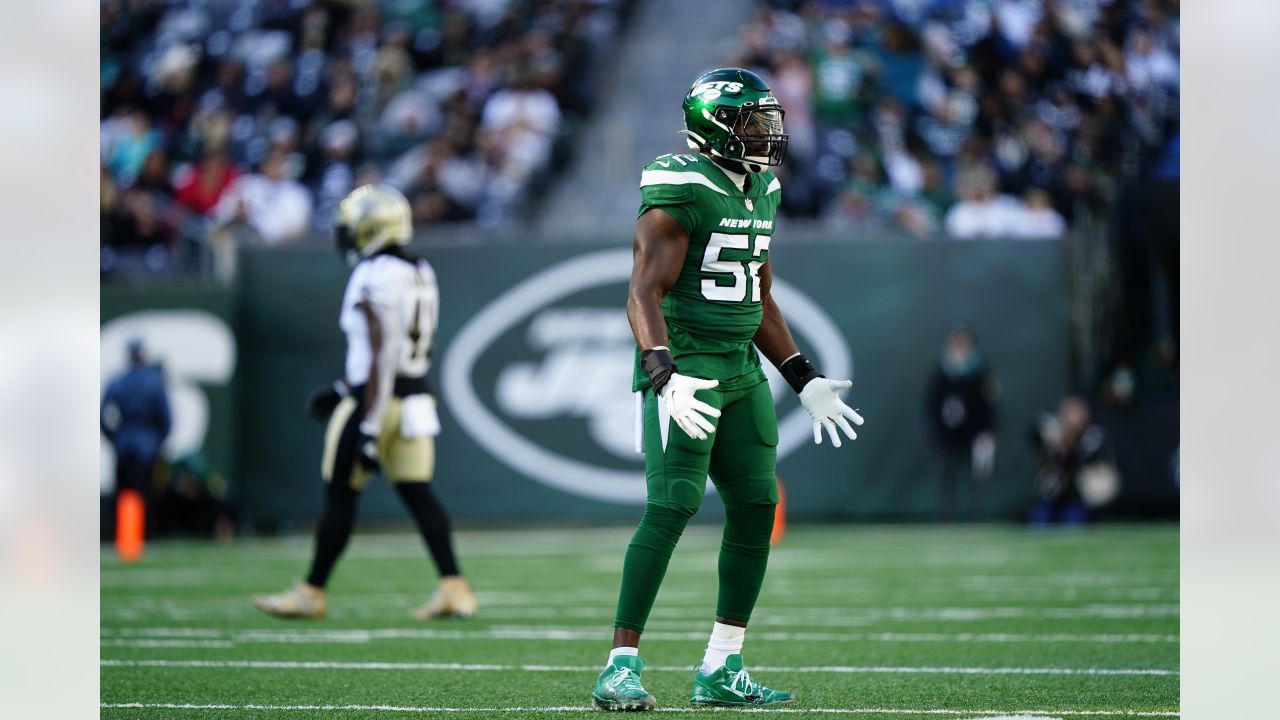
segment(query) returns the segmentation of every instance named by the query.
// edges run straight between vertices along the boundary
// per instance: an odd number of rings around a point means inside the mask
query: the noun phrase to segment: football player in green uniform
[[[778,495],[775,470],[778,427],[772,398],[758,355],[762,352],[793,388],[813,420],[814,440],[820,444],[824,427],[834,446],[841,446],[838,429],[854,440],[862,418],[837,397],[853,383],[826,379],[797,348],[784,317],[770,296],[772,271],[768,253],[780,198],[780,182],[768,168],[783,163],[788,139],[783,130],[783,110],[765,82],[753,72],[730,68],[715,70],[697,79],[683,101],[685,133],[695,153],[661,156],[643,170],[640,185],[642,200],[633,240],[634,262],[626,311],[638,346],[633,390],[644,393],[642,420],[647,486],[647,507],[626,553],[611,654],[592,692],[593,705],[604,710],[650,710],[656,701],[642,686],[638,644],[672,553],[688,521],[699,508],[708,474],[724,503],[726,516],[718,568],[719,588],[715,620],[704,658],[694,676],[690,702],[696,705],[770,705],[794,701],[794,693],[765,688],[745,671],[741,654],[746,628],[763,582]]]

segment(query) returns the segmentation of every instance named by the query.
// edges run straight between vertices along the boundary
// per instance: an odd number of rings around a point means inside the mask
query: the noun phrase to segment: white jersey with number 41
[[[394,375],[410,377],[424,377],[429,369],[431,349],[438,321],[439,293],[435,273],[427,260],[381,254],[359,262],[352,272],[344,296],[339,322],[347,340],[345,376],[351,386],[363,385],[369,378],[372,351],[366,319],[358,305],[366,301],[381,320],[384,357],[388,366],[393,360]]]

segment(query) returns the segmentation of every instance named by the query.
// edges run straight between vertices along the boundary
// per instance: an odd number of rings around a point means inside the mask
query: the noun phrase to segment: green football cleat
[[[644,667],[644,662],[637,656],[619,655],[601,673],[592,692],[592,705],[598,709],[609,711],[644,711],[653,710],[656,706],[656,699],[644,689],[639,679]]]
[[[691,695],[691,702],[695,705],[713,706],[770,705],[792,703],[795,699],[795,693],[770,689],[753,680],[743,668],[742,654],[728,655],[725,665],[717,669],[709,675],[704,675],[700,668],[696,670]]]

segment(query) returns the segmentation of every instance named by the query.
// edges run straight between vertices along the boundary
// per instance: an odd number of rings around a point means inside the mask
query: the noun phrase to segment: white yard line
[[[187,660],[103,659],[99,663],[104,667],[219,668],[246,669],[369,670],[515,672],[590,672],[599,670],[599,666],[483,664],[448,663],[370,662],[215,660]],[[755,666],[752,670],[764,672],[855,674],[942,674],[965,675],[1073,675],[1096,676],[1180,676],[1180,671],[1154,668],[1064,668],[970,667],[814,666],[810,667],[770,666]],[[690,672],[690,667],[683,666],[652,666],[646,669],[662,672]]]
[[[1120,621],[1138,618],[1177,618],[1178,614],[1137,612],[1129,614],[1109,614],[1081,613],[1057,615],[1013,614],[971,614],[961,617],[950,617],[820,616],[798,617],[787,615],[770,615],[752,619],[755,627],[816,627],[863,628],[898,621],[929,620],[950,625],[992,620],[1022,619],[1071,620],[1087,619]],[[260,613],[252,608],[238,609],[234,608],[194,610],[164,608],[151,610],[129,609],[104,610],[101,614],[103,621],[122,622],[165,621],[184,622],[236,621],[260,617]],[[517,612],[513,611],[485,610],[482,606],[481,615],[490,620],[525,621],[536,620],[581,621],[594,620],[602,623],[614,620],[613,610],[597,609],[588,610],[533,608]],[[331,609],[327,614],[331,620],[354,621],[368,621],[394,619],[407,615],[407,608],[402,612],[365,608]],[[709,616],[707,612],[664,613],[659,609],[652,614],[656,624],[666,622],[701,625]]]
[[[916,607],[941,606],[960,604],[1017,604],[1022,606],[1069,603],[1118,604],[1145,604],[1177,602],[1180,590],[1176,585],[1099,588],[1051,587],[1019,588],[1005,587],[985,588],[935,585],[925,588],[897,589],[887,592],[871,587],[822,587],[816,586],[767,588],[761,602],[775,608],[795,607],[795,598],[804,599],[803,607],[831,605],[834,601],[853,608],[911,604]],[[482,607],[570,606],[575,607],[612,607],[616,600],[616,588],[599,587],[568,593],[480,590],[477,596]],[[242,604],[247,596],[279,584],[277,579],[258,582],[254,588],[232,593],[206,594],[157,600],[154,589],[163,583],[142,583],[137,594],[114,593],[103,603],[108,607],[149,607],[161,602],[180,602],[186,605],[205,607]],[[420,602],[429,595],[425,583],[422,592],[395,592],[387,590],[345,590],[338,595],[344,599],[360,600],[360,604],[393,606]],[[663,593],[663,604],[672,607],[706,605],[713,589],[672,589]],[[171,583],[171,585],[207,586],[215,583],[212,578]]]
[[[858,627],[881,621],[909,621],[968,622],[989,620],[1028,619],[1067,620],[1092,619],[1175,618],[1181,616],[1179,603],[1090,603],[1079,607],[1030,607],[1026,606],[972,607],[930,607],[874,606],[789,608],[779,607],[770,609],[756,621],[757,625],[815,625],[845,627]],[[104,602],[101,617],[118,620],[138,620],[156,616],[179,620],[252,617],[257,615],[246,599],[229,598],[217,600],[164,600],[144,599]],[[612,620],[614,613],[613,604],[585,604],[568,607],[514,607],[481,609],[486,618],[524,620],[535,618],[558,619],[566,618]],[[698,620],[706,617],[706,608],[664,606],[655,608],[651,616],[657,619]],[[332,608],[331,618],[385,617],[387,610],[353,605],[348,608]]]
[[[102,703],[100,707],[106,709],[226,710],[270,711],[443,713],[528,713],[533,712],[558,713],[599,712],[588,706],[507,707],[480,707],[476,708],[370,705],[288,705],[232,704],[140,703]],[[992,710],[920,709],[885,708],[841,708],[771,707],[767,708],[734,708],[735,712],[757,712],[786,714],[940,716],[965,716],[973,718],[998,715],[1004,718],[1023,717],[1043,718],[1066,717],[1180,717],[1178,711],[1085,710],[1020,710],[1014,711]],[[654,712],[677,713],[715,712],[690,708],[658,708]]]
[[[229,649],[236,646],[237,641],[221,640],[158,639],[150,638],[128,639],[118,638],[116,639],[102,639],[99,644],[104,647],[126,647],[144,649],[198,648],[207,649]]]
[[[276,630],[223,630],[215,628],[168,628],[162,627],[111,629],[102,629],[102,645],[133,647],[230,647],[234,644],[264,643],[293,644],[329,643],[366,644],[381,641],[460,639],[477,640],[575,642],[599,642],[609,631],[598,627],[496,626],[478,630],[445,630],[422,628],[371,628]],[[1175,634],[1020,634],[998,633],[898,633],[780,632],[752,632],[752,641],[861,643],[1065,643],[1088,644],[1177,643],[1180,637]],[[647,641],[699,641],[705,639],[707,633],[698,631],[682,632],[650,631],[644,635]]]
[[[1180,580],[1180,573],[1174,569],[1170,571],[1141,570],[1081,571],[1022,574],[927,573],[895,580],[901,585],[918,585],[929,587],[943,581],[964,590],[1022,590],[1052,588],[1127,588],[1135,586],[1152,585],[1176,589]],[[105,587],[131,588],[145,586],[188,585],[206,583],[216,579],[240,582],[279,578],[281,572],[274,568],[254,568],[247,576],[242,562],[234,566],[212,566],[207,564],[195,569],[190,564],[162,567],[127,567],[105,568],[101,571],[101,584]],[[804,576],[804,588],[794,592],[822,591],[843,592],[868,590],[864,577],[842,574],[858,570],[835,557],[821,561],[824,567],[841,569],[842,575],[830,577]],[[776,551],[772,557],[771,577],[807,573],[810,567],[791,567]],[[717,562],[718,554],[707,554],[693,559],[705,564]],[[592,554],[574,551],[579,557],[594,558]],[[615,551],[606,556],[621,561]],[[429,578],[424,575],[423,584],[429,584]],[[814,561],[812,557],[806,557],[806,562]],[[781,587],[774,592],[786,592]],[[353,589],[352,594],[361,594]]]

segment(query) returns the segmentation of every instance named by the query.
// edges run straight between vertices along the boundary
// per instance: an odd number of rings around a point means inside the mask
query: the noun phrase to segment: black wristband
[[[802,354],[797,354],[787,360],[778,368],[782,376],[797,394],[801,392],[804,386],[814,378],[823,377],[817,370],[807,357]]]
[[[641,355],[641,367],[649,376],[654,395],[658,396],[672,374],[676,373],[676,367],[672,354],[665,348],[644,350]]]

